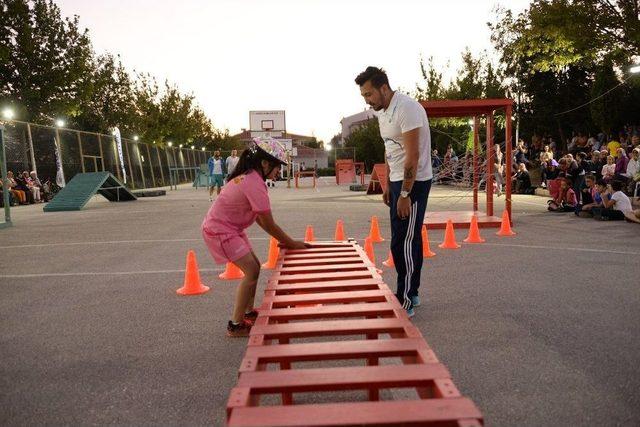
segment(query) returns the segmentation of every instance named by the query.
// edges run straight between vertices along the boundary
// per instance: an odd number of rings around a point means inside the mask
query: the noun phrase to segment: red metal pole
[[[493,216],[493,181],[494,183],[493,174],[493,170],[494,154],[492,145],[493,135],[493,112],[489,112],[486,117],[487,121],[486,126],[487,126],[486,133],[486,155],[487,165],[486,172],[487,170],[486,183],[486,212],[487,216]]]
[[[473,139],[474,146],[473,149],[473,162],[472,166],[473,168],[473,208],[474,212],[478,211],[478,165],[479,143],[479,120],[477,116],[474,116]]]
[[[506,125],[505,132],[506,144],[505,142],[506,150],[506,200],[505,207],[508,213],[511,222],[511,198],[512,182],[511,178],[512,172],[512,145],[511,140],[512,126],[511,128],[512,107],[507,105],[506,110]]]

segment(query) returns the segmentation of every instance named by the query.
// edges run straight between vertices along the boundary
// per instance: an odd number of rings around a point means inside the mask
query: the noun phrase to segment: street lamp
[[[180,143],[179,148],[183,148],[183,144],[181,144]]]
[[[7,107],[8,108],[3,109],[2,114],[3,117],[7,120],[12,120],[14,116],[14,112],[11,108]]]
[[[640,64],[637,65],[633,66],[629,69],[629,72],[633,74],[640,72]]]
[[[205,147],[202,147],[202,151],[205,151]]]
[[[173,144],[171,141],[168,141],[167,144],[170,148]]]
[[[134,135],[133,138],[134,141],[138,141],[139,139],[138,135]]]
[[[56,126],[59,127],[64,127],[65,125],[65,121],[61,119],[57,119],[55,122]]]
[[[194,150],[195,148],[195,146],[193,145],[191,145],[191,149]]]

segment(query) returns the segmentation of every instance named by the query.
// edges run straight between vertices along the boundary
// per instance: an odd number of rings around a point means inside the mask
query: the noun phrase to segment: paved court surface
[[[183,425],[222,425],[228,390],[233,386],[247,341],[223,336],[237,283],[217,280],[220,267],[213,264],[200,237],[199,226],[210,204],[206,192],[185,186],[162,197],[117,204],[96,199],[82,212],[43,214],[41,205],[13,209],[15,226],[0,232],[0,425],[68,424]],[[490,229],[481,231],[488,242],[454,251],[438,250],[443,231],[430,231],[431,246],[439,255],[425,262],[422,275],[422,304],[413,320],[453,376],[456,385],[482,409],[487,425],[510,426],[603,425],[640,425],[640,226],[626,223],[601,222],[545,212],[545,199],[534,196],[514,196],[515,238],[497,238]],[[368,233],[370,215],[379,215],[383,235],[390,233],[386,207],[376,198],[322,182],[318,189],[287,190],[281,187],[272,191],[275,218],[290,233],[302,238],[306,224],[314,224],[317,239],[331,239],[337,218],[343,218],[348,236],[361,239]],[[182,283],[187,250],[195,249],[204,282],[213,290],[199,297],[178,297],[174,292]],[[436,186],[429,201],[428,210],[468,209],[470,193]],[[266,259],[268,241],[263,231],[254,226],[248,231],[260,259]],[[378,263],[387,256],[386,244],[376,245]],[[383,278],[394,288],[394,274],[386,269]],[[458,241],[465,237],[465,231],[457,230]],[[259,286],[263,286],[269,272],[264,272]]]

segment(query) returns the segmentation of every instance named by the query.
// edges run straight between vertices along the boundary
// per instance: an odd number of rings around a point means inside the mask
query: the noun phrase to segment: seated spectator
[[[618,148],[620,148],[621,144],[616,140],[612,139],[607,143],[606,148],[608,149],[609,155],[614,156],[616,156]]]
[[[543,155],[544,160],[541,165],[541,180],[542,182],[541,187],[546,189],[548,185],[548,181],[553,180],[557,178],[559,173],[558,168],[559,165],[557,161],[553,159],[549,159],[548,155]]]
[[[615,163],[614,178],[626,184],[628,179],[623,175],[626,173],[627,165],[629,160],[626,154],[626,151],[622,148],[618,148],[616,152],[617,153]]]
[[[2,181],[0,178],[0,207],[4,207],[4,186]],[[15,206],[17,203],[12,192],[13,191],[8,190],[7,192],[8,194],[8,198],[9,206]]]
[[[20,190],[25,192],[25,194],[28,204],[32,204],[35,203],[35,199],[33,193],[24,177],[24,173],[18,173],[18,174],[15,179],[17,183],[17,184],[16,188]]]
[[[585,187],[581,191],[581,201],[576,208],[576,215],[583,217],[593,217],[592,209],[598,207],[602,206],[601,198],[596,187],[596,179],[594,175],[590,174],[585,176]],[[595,200],[599,198],[599,202]]]
[[[526,157],[527,151],[527,149],[524,142],[521,138],[516,145],[516,151],[515,149],[514,156],[516,165],[523,163],[524,163],[529,166],[529,161]]]
[[[575,211],[577,203],[576,197],[575,193],[571,187],[571,180],[566,178],[560,181],[560,190],[558,196],[554,199],[548,201],[548,210],[558,212],[570,212]]]
[[[29,191],[32,193],[33,198],[36,203],[40,203],[42,201],[41,198],[41,194],[40,187],[36,185],[35,184],[30,175],[28,171],[23,171],[22,176],[22,178]]]
[[[540,154],[540,161],[542,162],[545,160],[542,158],[546,155],[550,161],[551,160],[554,159],[554,154],[549,145],[544,145],[543,151]]]
[[[32,182],[40,191],[41,197],[41,201],[47,201],[45,193],[43,184],[42,183],[38,177],[36,172],[35,171],[31,171],[30,176]]]
[[[622,182],[614,180],[607,187],[606,194],[610,194],[610,198],[603,197],[603,205],[604,207],[601,212],[601,220],[621,220],[626,219],[630,221],[640,223],[640,219],[636,217],[630,200],[627,195],[622,192],[623,186]]]
[[[607,183],[611,180],[612,180],[615,174],[615,168],[614,157],[610,155],[606,156],[607,162],[608,163],[603,166],[601,171],[602,179]]]
[[[602,166],[606,165],[606,160],[601,160],[601,156],[599,151],[595,150],[591,154],[590,170],[589,172],[595,175],[597,180],[602,178],[601,174]]]
[[[599,151],[601,143],[598,140],[593,134],[589,134],[589,137],[587,141],[587,147],[592,151]]]
[[[516,194],[534,194],[535,191],[535,187],[532,187],[529,173],[526,167],[525,163],[519,163],[517,173],[513,177],[514,185]]]
[[[18,203],[23,205],[28,204],[26,193],[22,190],[18,188],[18,184],[16,180],[12,171],[7,171],[7,179],[9,191],[13,194],[13,196],[18,202]]]
[[[628,162],[626,172],[622,174],[627,181],[627,194],[634,195],[635,186],[638,181],[635,178],[640,170],[639,165],[640,167],[639,157],[640,159],[640,148],[635,148],[632,152],[631,157]]]

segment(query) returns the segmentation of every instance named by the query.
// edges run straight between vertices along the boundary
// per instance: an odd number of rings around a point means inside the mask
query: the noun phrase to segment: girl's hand
[[[284,248],[289,249],[295,250],[296,249],[306,249],[311,247],[311,245],[302,241],[290,241],[292,242],[283,245]]]

